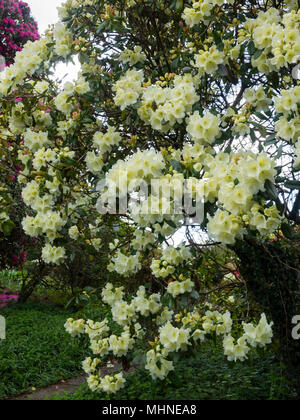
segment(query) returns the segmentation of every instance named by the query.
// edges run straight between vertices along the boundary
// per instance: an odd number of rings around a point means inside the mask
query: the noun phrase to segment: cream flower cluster
[[[265,91],[264,87],[261,85],[256,89],[246,89],[244,96],[245,101],[249,103],[254,107],[255,107],[257,111],[263,111],[268,110],[268,109],[272,103],[272,99],[270,99]]]
[[[128,193],[132,192],[141,185],[142,181],[148,181],[154,178],[159,178],[162,174],[162,172],[165,167],[165,163],[162,154],[153,150],[138,151],[126,161],[120,160],[110,169],[106,175],[106,183],[108,190],[108,197],[110,197],[113,191],[117,191],[121,194],[126,196]],[[102,198],[105,203],[105,192]]]
[[[186,294],[187,293],[191,293],[194,289],[195,284],[189,279],[187,279],[183,281],[174,281],[169,283],[167,290],[168,293],[175,298],[180,295]]]
[[[215,199],[218,200],[219,208],[214,216],[209,216],[209,221],[207,228],[210,236],[225,244],[234,244],[236,239],[242,239],[245,230],[243,220],[247,220],[251,217],[251,224],[254,229],[258,227],[254,225],[256,219],[252,216],[257,213],[255,205],[254,196],[260,191],[265,191],[265,182],[268,180],[274,183],[275,169],[275,162],[264,153],[258,155],[249,152],[237,154],[225,154],[221,153],[217,154],[215,158],[211,156],[205,161],[205,165],[208,170],[207,177],[211,173],[213,178],[212,182],[214,186]],[[278,212],[272,211],[269,213],[271,219],[269,223],[265,222],[265,227],[269,226],[269,231],[266,229],[265,233],[273,233],[276,228],[280,225],[281,219]],[[206,202],[208,199],[203,191]],[[264,216],[268,217],[268,211]]]
[[[86,154],[85,162],[87,168],[92,174],[96,175],[101,174],[104,166],[103,157],[104,154],[100,152],[90,151]]]
[[[23,219],[22,224],[24,230],[26,234],[32,237],[37,237],[44,233],[47,237],[50,242],[53,242],[57,236],[57,232],[66,224],[66,220],[62,217],[60,213],[49,210],[43,213],[38,213],[36,217],[27,216]]]
[[[96,371],[97,367],[101,362],[98,358],[92,359],[90,356],[83,361],[82,365],[84,372],[90,375]]]
[[[300,104],[300,86],[296,86],[296,87],[286,90],[280,92],[280,96],[274,98],[274,100],[276,112],[280,114],[280,113],[288,115],[292,112],[296,112],[298,111],[298,107]]]
[[[55,25],[54,30],[55,47],[54,49],[57,55],[58,55],[64,58],[67,58],[71,51],[72,35],[67,29],[63,23],[59,22]]]
[[[49,90],[49,83],[46,81],[39,81],[35,83],[34,87],[34,91],[39,94],[42,94]]]
[[[159,340],[164,347],[168,352],[186,351],[188,345],[192,344],[189,342],[191,329],[173,327],[174,326],[169,322],[160,328]]]
[[[74,120],[71,118],[68,119],[63,121],[58,121],[57,125],[57,129],[58,135],[64,139],[66,139],[67,135],[69,134],[73,134],[75,131],[75,127]]]
[[[164,87],[157,85],[151,85],[143,89],[142,103],[138,110],[138,115],[147,125],[151,125],[152,129],[162,132],[168,132],[176,123],[182,123],[187,114],[192,111],[192,106],[200,99],[196,92],[199,82],[199,77],[194,77],[190,74],[186,74],[183,76],[175,76],[173,83],[173,87]]]
[[[55,164],[59,164],[61,160],[68,158],[73,159],[75,153],[67,147],[60,150],[58,149],[45,149],[44,147],[40,148],[36,145],[37,152],[33,153],[28,149],[19,150],[18,155],[18,159],[23,163],[24,167],[20,173],[18,179],[21,184],[27,184],[23,191],[24,198],[27,194],[29,194],[26,204],[37,211],[43,211],[41,207],[39,210],[39,203],[47,197],[46,201],[48,201],[48,195],[42,196],[38,190],[38,184],[35,180],[28,183],[26,176],[31,175],[28,166],[31,160],[33,168],[38,171],[41,169],[48,170],[49,180],[46,181],[45,185],[49,193],[55,196],[59,194],[59,187],[60,183],[56,176],[56,171],[53,165]],[[64,185],[64,192],[68,191],[68,187]]]
[[[281,15],[279,9],[271,8],[264,12],[260,12],[256,20],[248,20],[245,24],[245,30],[252,35],[255,46],[263,53],[257,58],[252,57],[252,65],[258,68],[262,72],[267,73],[278,70],[291,64],[297,63],[300,56],[300,11],[297,12],[293,11]]]
[[[92,392],[102,391],[108,394],[114,394],[124,387],[126,382],[124,378],[122,373],[118,373],[114,375],[106,375],[106,376],[102,378],[98,375],[90,375],[87,380],[88,385]]]
[[[77,9],[82,6],[92,6],[98,1],[96,0],[68,0],[56,9],[58,9],[59,18],[62,20],[68,17],[70,12],[71,13],[75,11],[72,9]]]
[[[300,107],[300,86],[297,86],[291,89],[282,91],[279,97],[274,98],[275,108],[278,114],[284,114],[275,125],[275,129],[277,133],[278,137],[288,141],[295,142],[299,139],[300,135],[300,115],[299,111]]]
[[[237,239],[242,239],[245,230],[243,229],[242,220],[241,218],[222,210],[218,209],[213,217],[209,216],[209,221],[207,225],[208,234],[217,241],[222,243],[226,245],[234,245]]]
[[[279,211],[276,206],[273,206],[264,208],[258,204],[254,204],[250,211],[249,218],[249,224],[251,228],[258,231],[262,236],[266,236],[275,231],[279,226],[282,220],[282,216],[281,216]]]
[[[71,227],[70,227],[68,232],[71,239],[75,240],[76,241],[79,237],[80,233],[77,226],[73,226]]]
[[[153,294],[147,297],[145,288],[142,285],[138,290],[135,297],[131,300],[130,304],[124,301],[124,288],[114,288],[109,282],[102,292],[102,298],[104,302],[111,306],[111,310],[114,321],[120,325],[125,326],[137,321],[138,314],[144,317],[148,317],[150,315],[156,315],[162,310],[162,306],[160,302],[161,296],[160,294]]]
[[[171,247],[173,246],[168,247],[162,251],[162,257],[157,260],[153,260],[151,265],[151,269],[154,276],[160,278],[165,278],[175,273],[177,267],[181,265],[185,262],[190,260],[192,257],[191,251],[183,244],[177,248]],[[186,283],[186,287],[188,286]]]
[[[81,319],[74,320],[73,318],[68,318],[64,326],[67,332],[73,337],[77,337],[85,333],[85,320]]]
[[[146,54],[142,52],[142,48],[140,46],[136,46],[133,50],[129,50],[127,49],[121,52],[119,59],[125,64],[128,63],[132,66],[133,66],[138,63],[143,63],[146,59]]]
[[[117,302],[123,300],[124,294],[124,287],[114,288],[112,284],[108,283],[102,291],[102,299],[107,305],[112,306]]]
[[[107,319],[102,320],[104,321],[99,322],[95,322],[92,320],[88,320],[85,322],[85,326],[84,333],[88,334],[91,340],[99,340],[106,336],[109,332],[108,322]]]
[[[48,163],[52,163],[53,164],[58,160],[57,153],[53,150],[49,148],[45,150],[45,147],[41,148],[39,146],[39,150],[34,154],[34,158],[32,164],[34,168],[38,171],[40,171],[42,167],[46,167]],[[69,157],[73,157],[75,153],[71,152]]]
[[[217,139],[221,132],[220,127],[220,121],[221,123],[220,117],[216,116],[209,112],[208,112],[202,117],[200,116],[198,110],[194,114],[189,117],[188,122],[187,128],[187,132],[191,138],[195,143],[202,144],[211,144]]]
[[[233,113],[231,117],[234,124],[232,130],[233,134],[239,137],[241,136],[245,136],[249,135],[251,131],[249,123],[250,115],[245,108],[238,113]]]
[[[28,128],[26,132],[24,134],[24,145],[33,152],[34,152],[50,144],[50,142],[48,138],[48,132],[35,132]]]
[[[228,335],[224,338],[223,343],[224,353],[227,357],[228,361],[243,361],[247,359],[247,356],[250,351],[250,347],[248,345],[247,340],[245,336],[240,337],[237,341],[230,335]]]
[[[160,301],[161,300],[161,296],[159,293],[150,295],[147,299],[145,287],[143,286],[142,286],[138,289],[136,297],[134,298],[132,302],[135,308],[135,311],[145,317],[149,316],[150,314],[154,315],[158,313],[162,308]]]
[[[219,65],[226,62],[226,57],[224,52],[218,50],[214,45],[207,50],[202,50],[197,54],[194,57],[195,62],[194,63],[195,67],[199,69],[199,73],[202,77],[205,74],[214,74],[217,70]]]
[[[168,307],[165,307],[160,314],[156,317],[155,322],[157,326],[162,326],[172,320],[174,315],[174,311],[168,309]]]
[[[140,253],[138,252],[134,255],[127,256],[119,249],[116,253],[111,259],[111,263],[107,267],[110,272],[116,272],[121,275],[123,276],[130,275],[137,273],[141,268],[140,257]]]
[[[134,248],[138,250],[139,249],[143,250],[147,249],[153,245],[156,241],[157,239],[155,235],[151,232],[147,231],[143,231],[139,229],[137,229],[134,234],[134,238],[131,243],[133,247]]]
[[[203,323],[202,328],[205,334],[208,334],[214,332],[218,336],[227,334],[231,331],[233,323],[232,320],[231,315],[229,311],[223,314],[217,311],[206,311],[205,315],[202,319]]]
[[[169,220],[173,220],[172,213],[174,213],[173,208],[172,201],[168,197],[151,195],[148,198],[148,199],[139,204],[135,202],[130,208],[130,213],[132,218],[139,226],[143,227],[147,227],[151,226],[156,227],[166,219]],[[155,229],[155,233],[160,233],[160,229]],[[171,232],[173,234],[173,228]]]
[[[135,193],[134,200],[130,200],[129,207],[129,211],[132,218],[141,228],[149,228],[150,226],[154,229],[154,233],[167,237],[173,234],[177,228],[181,225],[182,213],[182,199],[185,189],[185,180],[183,174],[175,171],[171,174],[169,174],[158,177],[150,181],[151,187],[150,194],[148,197],[148,185],[142,183],[140,190]]]
[[[39,184],[35,181],[30,181],[23,190],[22,193],[22,197],[26,205],[29,206],[35,205],[35,201],[39,199]]]
[[[52,123],[52,119],[50,113],[48,113],[38,109],[33,111],[32,114],[28,114],[23,103],[19,102],[12,109],[11,114],[9,117],[9,129],[12,134],[23,134],[27,127],[32,125],[32,118],[34,118],[35,124],[35,129],[37,133],[40,130],[44,131],[46,127],[47,129]]]
[[[254,347],[258,346],[263,347],[271,343],[273,335],[272,327],[273,323],[268,324],[267,319],[265,314],[262,314],[259,324],[255,327],[251,324],[242,324],[245,332],[245,336],[250,345]]]
[[[142,92],[142,84],[144,77],[143,71],[128,70],[124,76],[119,79],[113,87],[113,91],[116,92],[114,99],[115,104],[123,110],[127,107],[136,103],[139,97]]]
[[[111,310],[113,320],[117,323],[122,326],[125,326],[132,323],[136,321],[136,313],[134,304],[132,302],[129,304],[123,300],[121,300],[114,302],[114,303]]]
[[[193,0],[192,7],[185,7],[182,17],[188,25],[192,27],[199,24],[201,22],[206,22],[212,16],[215,6],[221,6],[225,3],[233,4],[233,0]]]
[[[19,84],[20,84],[26,79],[28,75],[33,75],[35,72],[45,61],[48,58],[49,52],[47,45],[49,42],[49,38],[41,38],[40,40],[35,42],[29,41],[25,44],[23,50],[16,53],[15,62],[12,66],[8,67],[3,74],[0,79],[0,94],[6,95],[10,89],[15,88]]]
[[[115,127],[109,126],[107,131],[106,134],[105,134],[101,132],[97,132],[93,137],[93,146],[99,149],[99,151],[104,152],[110,152],[113,147],[113,146],[117,146],[121,141],[121,134],[117,131]]]
[[[42,250],[42,257],[44,261],[48,264],[54,264],[59,265],[64,261],[66,256],[66,252],[64,248],[63,247],[59,247],[51,246],[50,244],[46,244]]]
[[[277,134],[278,137],[283,139],[289,142],[295,142],[299,139],[300,135],[300,116],[294,117],[296,118],[287,119],[287,118],[283,116],[276,122],[275,126],[275,130]]]
[[[243,336],[239,338],[235,345],[235,339],[229,334],[225,337],[223,342],[224,352],[227,357],[229,361],[236,361],[238,360],[243,361],[247,359],[247,356],[251,349],[251,347],[264,347],[272,342],[273,334],[272,327],[273,323],[268,324],[265,314],[262,314],[261,319],[259,323],[256,327],[252,324],[243,324],[244,332],[245,332]]]
[[[165,349],[158,345],[156,348],[149,351],[146,356],[146,362],[145,369],[148,370],[153,380],[157,380],[158,379],[163,380],[168,376],[170,372],[174,370],[174,365],[172,361],[167,360],[169,352]]]
[[[82,95],[90,91],[90,87],[88,81],[82,76],[80,76],[74,84],[70,82],[66,82],[64,86],[62,91],[56,97],[54,102],[57,109],[67,116],[69,116],[74,108],[74,103],[75,99],[74,96],[75,94]]]
[[[70,82],[66,82],[63,89],[56,97],[54,102],[57,109],[67,116],[69,116],[71,113],[74,107],[74,101],[73,97],[74,91],[74,87],[72,83]]]
[[[119,357],[125,356],[133,347],[135,342],[133,338],[130,337],[130,334],[129,329],[125,329],[123,333],[122,333],[120,337],[118,337],[115,335],[111,335],[109,338],[109,350],[114,356]]]

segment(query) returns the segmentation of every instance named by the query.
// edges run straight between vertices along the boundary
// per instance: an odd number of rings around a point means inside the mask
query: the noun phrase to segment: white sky
[[[39,29],[39,33],[42,34],[47,28],[49,24],[55,24],[58,20],[58,14],[57,9],[65,0],[52,0],[48,1],[42,0],[25,0],[31,8],[32,14],[35,19],[38,23]],[[56,76],[61,78],[68,74],[64,81],[71,81],[77,78],[77,73],[79,69],[79,63],[77,66],[60,64],[56,68]]]
[[[57,7],[61,5],[64,2],[61,0],[52,0],[48,1],[38,0],[26,0],[31,9],[33,15],[37,21],[39,26],[40,33],[44,32],[48,25],[57,22],[58,18]]]

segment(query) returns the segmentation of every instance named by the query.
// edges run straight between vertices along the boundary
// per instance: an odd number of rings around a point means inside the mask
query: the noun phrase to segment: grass
[[[7,339],[0,342],[0,398],[16,395],[35,387],[42,387],[76,375],[81,373],[81,363],[87,351],[70,339],[70,335],[66,333],[63,326],[67,318],[73,315],[70,312],[50,305],[30,304],[25,304],[21,306],[15,305],[0,310],[0,314],[6,318],[7,328]]]

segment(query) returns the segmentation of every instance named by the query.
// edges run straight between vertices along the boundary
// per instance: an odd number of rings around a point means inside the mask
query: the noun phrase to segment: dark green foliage
[[[45,305],[16,305],[0,310],[0,314],[6,318],[7,326],[7,339],[0,342],[0,399],[29,390],[33,387],[42,387],[82,373],[81,364],[86,355],[86,349],[82,345],[78,347],[78,342],[71,339],[69,334],[65,332],[63,325],[68,317],[73,316],[69,312],[56,307]]]
[[[108,397],[113,400],[232,400],[273,400],[287,399],[296,397],[291,385],[283,375],[283,373],[271,354],[266,354],[262,357],[257,355],[247,362],[234,364],[224,362],[224,356],[221,349],[208,345],[204,346],[197,358],[179,362],[175,372],[172,372],[164,382],[153,382],[150,376],[143,369],[129,375],[125,388],[115,395]],[[63,400],[104,400],[108,399],[107,395],[91,393],[86,385],[82,385],[74,394],[58,394],[52,399]]]
[[[296,291],[299,289],[299,274],[298,261],[299,255],[296,247],[288,246],[284,246],[280,241],[268,242],[258,242],[249,240],[241,242],[235,246],[235,251],[240,259],[239,270],[245,280],[246,280],[249,291],[254,299],[260,304],[269,317],[274,323],[275,334],[280,341],[281,353],[284,359],[296,363],[299,370],[300,352],[300,343],[292,339],[291,333],[292,329],[291,323],[293,318],[298,312]]]

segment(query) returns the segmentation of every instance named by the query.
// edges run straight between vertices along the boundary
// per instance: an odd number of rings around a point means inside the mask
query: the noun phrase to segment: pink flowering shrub
[[[16,0],[0,0],[0,54],[4,57],[7,66],[13,63],[16,52],[21,51],[26,42],[30,40],[32,41],[37,40],[40,38],[37,24],[33,18],[28,4],[22,1]]]
[[[12,292],[6,289],[4,289],[3,293],[0,293],[0,309],[6,306],[7,303],[16,302],[18,301],[19,296],[17,292]]]

